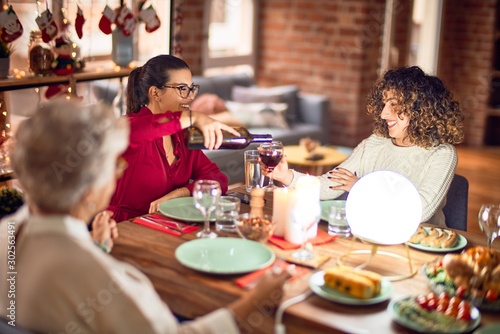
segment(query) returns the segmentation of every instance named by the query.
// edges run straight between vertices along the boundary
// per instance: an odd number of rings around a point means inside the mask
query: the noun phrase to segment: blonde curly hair
[[[389,91],[393,93],[397,103],[396,108],[398,115],[406,115],[409,119],[409,124],[407,128],[407,135],[410,142],[418,146],[426,148],[434,147],[444,143],[455,144],[460,144],[464,140],[463,123],[464,116],[458,102],[454,100],[452,94],[438,77],[425,74],[418,66],[413,66],[394,69],[387,71],[382,78],[375,83],[371,93],[368,97],[367,112],[374,117],[374,133],[383,137],[390,138],[387,123],[380,117]]]

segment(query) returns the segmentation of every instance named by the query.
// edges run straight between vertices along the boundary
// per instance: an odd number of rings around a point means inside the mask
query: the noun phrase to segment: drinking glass
[[[254,188],[261,187],[261,182],[262,172],[260,168],[259,157],[259,150],[248,150],[244,152],[245,174],[245,188],[248,193]]]
[[[204,216],[204,226],[203,230],[197,233],[197,238],[216,238],[218,235],[210,230],[210,216],[211,212],[215,209],[217,201],[221,195],[221,188],[219,182],[212,180],[199,180],[194,183],[193,193],[193,197],[194,203],[197,209],[201,211]]]
[[[215,225],[216,231],[233,233],[236,232],[236,223],[239,213],[241,200],[239,198],[232,196],[221,196],[216,205],[215,213],[216,221]]]
[[[486,236],[487,240],[488,248],[491,249],[491,244],[495,238],[499,237],[500,229],[500,204],[483,204],[479,212],[478,217],[479,225],[482,231]]]
[[[350,228],[347,221],[346,214],[346,210],[345,208],[346,204],[346,200],[333,200],[329,209],[328,224],[328,233],[331,235],[338,235],[341,237],[350,237]]]
[[[268,172],[270,172],[269,177],[269,184],[262,188],[266,191],[273,191],[276,187],[273,182],[272,170],[278,165],[282,158],[284,152],[283,145],[281,141],[273,141],[260,144],[258,149],[260,158],[262,162],[266,167]]]
[[[298,205],[293,209],[291,213],[291,217],[292,223],[300,226],[302,237],[303,238],[301,248],[291,254],[292,257],[301,261],[313,259],[315,256],[312,247],[307,247],[308,236],[308,232],[313,226],[319,222],[321,214],[321,208],[319,203],[308,203],[308,205]]]

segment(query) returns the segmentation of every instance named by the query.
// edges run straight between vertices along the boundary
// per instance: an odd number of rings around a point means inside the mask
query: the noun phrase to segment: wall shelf
[[[133,68],[116,66],[111,62],[91,62],[82,71],[72,74],[76,81],[77,82],[81,82],[119,78],[123,78],[129,75]],[[60,76],[55,75],[39,77],[41,76],[26,75],[28,76],[18,79],[16,78],[0,79],[0,92],[39,87],[61,84],[69,84],[70,75]]]

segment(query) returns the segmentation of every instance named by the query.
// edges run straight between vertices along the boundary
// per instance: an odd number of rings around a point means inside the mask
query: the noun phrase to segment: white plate
[[[422,244],[417,244],[408,242],[408,245],[413,248],[425,251],[434,252],[443,252],[445,253],[460,250],[464,248],[467,244],[467,239],[461,235],[457,232],[458,236],[457,244],[453,247],[447,248],[439,248],[421,245]],[[427,231],[431,228],[429,227],[425,227],[423,228]],[[443,228],[443,230],[448,230],[445,228]]]
[[[182,197],[173,199],[160,203],[159,207],[159,211],[164,215],[168,217],[180,220],[198,222],[204,222],[204,217],[201,212],[195,206],[193,197]],[[213,210],[210,217],[210,221],[215,221],[215,215]]]
[[[416,297],[411,296],[395,301],[391,301],[388,308],[392,313],[395,321],[401,325],[421,333],[431,334],[435,333],[454,334],[465,333],[471,331],[479,325],[481,318],[479,310],[475,307],[471,305],[471,319],[472,319],[466,329],[462,331],[457,329],[456,330],[442,331],[436,331],[410,319],[399,312],[398,307],[401,302]]]
[[[186,267],[203,272],[218,274],[237,274],[251,272],[265,267],[273,263],[275,259],[275,254],[270,248],[258,242],[237,238],[216,238],[214,239],[198,239],[187,242],[181,245],[176,249],[175,254],[177,260]]]
[[[369,305],[379,303],[387,300],[391,297],[393,289],[390,281],[386,279],[382,279],[381,285],[381,291],[379,295],[373,298],[365,299],[356,298],[335,290],[326,285],[324,281],[324,271],[319,271],[311,276],[309,280],[309,285],[312,291],[318,295],[326,299],[343,304],[352,305]]]

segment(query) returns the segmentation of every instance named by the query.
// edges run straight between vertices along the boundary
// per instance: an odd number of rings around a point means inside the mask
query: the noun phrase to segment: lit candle
[[[275,225],[274,235],[281,237],[285,236],[285,230],[289,216],[289,213],[292,205],[295,192],[287,188],[278,188],[274,190],[273,199],[273,221]]]

